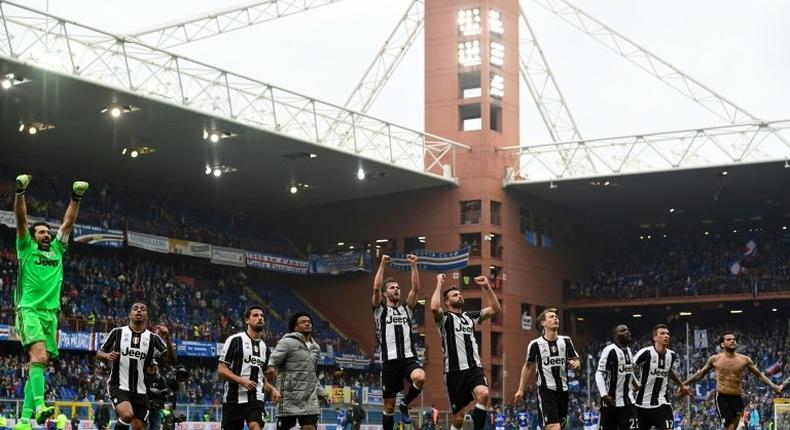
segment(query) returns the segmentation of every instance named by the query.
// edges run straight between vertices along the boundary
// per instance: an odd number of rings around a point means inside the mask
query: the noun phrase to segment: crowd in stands
[[[149,189],[137,189],[131,186],[113,183],[100,178],[79,177],[90,182],[91,187],[85,204],[81,206],[78,223],[120,230],[127,229],[138,232],[223,246],[294,256],[298,253],[276,229],[259,219],[244,213],[234,212],[220,213],[221,209],[190,203],[174,194],[165,194]],[[26,198],[29,215],[58,221],[62,220],[69,198],[72,181],[78,178],[58,176],[49,172],[42,174],[32,171],[34,178]],[[20,173],[17,166],[0,163],[0,209],[10,211],[13,206],[14,192],[13,179]]]
[[[241,314],[249,303],[260,303],[268,307],[266,328],[263,334],[266,342],[275,342],[286,332],[285,321],[292,312],[309,310],[308,306],[287,288],[274,284],[266,284],[263,272],[213,265],[198,259],[178,256],[158,255],[132,249],[116,250],[101,249],[74,243],[64,261],[64,280],[61,299],[62,315],[60,326],[64,330],[106,332],[117,326],[127,324],[129,308],[135,300],[143,300],[147,305],[152,324],[166,324],[175,337],[181,340],[222,341],[230,334],[242,330]],[[0,324],[14,324],[13,290],[16,282],[16,264],[13,230],[3,227],[0,231]],[[356,343],[341,336],[327,322],[316,315],[314,319],[317,338],[323,343],[322,348],[338,352],[361,353]]]
[[[611,253],[594,264],[590,271],[592,275],[579,282],[572,282],[564,291],[566,299],[600,300],[744,293],[756,295],[790,289],[790,233],[780,228],[772,228],[773,232],[759,231],[741,233],[719,234],[712,233],[692,239],[686,234],[679,234],[647,238],[611,247]],[[756,254],[741,261],[742,271],[736,276],[731,270],[732,263],[743,256],[745,245],[753,240],[756,245]]]

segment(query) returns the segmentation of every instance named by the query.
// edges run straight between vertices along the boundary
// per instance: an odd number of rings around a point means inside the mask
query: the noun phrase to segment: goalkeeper
[[[30,359],[30,367],[27,381],[24,387],[24,400],[20,419],[13,430],[29,430],[33,427],[30,421],[33,417],[38,424],[42,424],[55,413],[54,407],[45,405],[45,371],[50,359],[58,358],[57,336],[63,268],[62,258],[67,248],[68,240],[78,214],[80,201],[88,187],[88,183],[79,181],[73,183],[71,200],[56,236],[52,240],[49,224],[42,222],[36,222],[28,228],[25,192],[33,176],[23,174],[16,178],[16,194],[14,202],[17,236],[16,243],[18,262],[18,274],[14,297],[16,316],[16,331]]]

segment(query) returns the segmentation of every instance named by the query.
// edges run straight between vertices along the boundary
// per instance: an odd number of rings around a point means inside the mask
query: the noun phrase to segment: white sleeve
[[[608,394],[608,389],[606,385],[605,376],[607,372],[607,367],[610,353],[614,350],[611,349],[604,349],[600,358],[597,370],[595,376],[596,384],[599,391],[600,396],[602,397]]]

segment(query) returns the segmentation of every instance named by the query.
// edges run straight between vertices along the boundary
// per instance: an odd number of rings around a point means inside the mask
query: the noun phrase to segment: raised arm
[[[411,287],[408,295],[406,301],[406,305],[412,309],[416,307],[420,286],[419,271],[417,265],[418,259],[416,255],[410,254],[406,256],[411,268]]]
[[[761,372],[755,365],[750,357],[746,357],[747,361],[747,367],[752,374],[753,374],[772,389],[776,394],[782,393],[783,386],[777,385],[773,383],[773,381]]]
[[[494,316],[501,311],[501,305],[493,290],[490,285],[488,278],[484,276],[479,276],[474,279],[477,285],[482,288],[488,301],[489,305],[481,310],[481,314],[480,321],[483,321]]]
[[[159,325],[157,328],[157,333],[163,341],[166,347],[165,357],[168,364],[175,365],[177,361],[176,352],[171,341],[168,328],[164,325]]]
[[[76,221],[81,201],[85,192],[88,188],[89,184],[87,182],[77,181],[72,185],[72,195],[71,200],[68,206],[62,223],[60,227],[59,232],[61,239],[67,241]]]
[[[381,288],[383,284],[385,267],[389,265],[390,261],[390,256],[386,254],[382,256],[379,267],[374,277],[372,297],[372,304],[373,308],[377,308],[381,304],[382,298]]]
[[[19,239],[23,239],[27,233],[28,226],[27,217],[25,195],[26,189],[32,177],[31,175],[23,174],[16,177],[16,186],[17,188],[14,203],[14,210],[16,221],[16,226],[17,236]]]
[[[441,305],[442,303],[442,290],[446,276],[446,275],[442,273],[437,275],[437,280],[436,287],[431,297],[430,307],[433,314],[434,319],[437,323],[442,320],[443,312]]]
[[[704,366],[696,373],[690,377],[690,378],[683,382],[683,385],[690,385],[695,383],[700,380],[712,370],[714,369],[713,365],[716,356],[711,356],[708,360]]]

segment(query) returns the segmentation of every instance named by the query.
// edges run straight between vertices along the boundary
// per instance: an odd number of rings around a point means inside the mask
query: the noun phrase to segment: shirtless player
[[[702,379],[706,374],[715,369],[717,389],[716,400],[717,409],[725,430],[735,430],[745,406],[743,398],[743,389],[742,385],[744,373],[744,369],[747,369],[773,390],[777,394],[781,393],[784,387],[775,384],[759,370],[748,356],[735,352],[737,344],[735,335],[731,332],[726,332],[718,339],[722,352],[709,358],[704,367],[682,384],[689,385]]]

